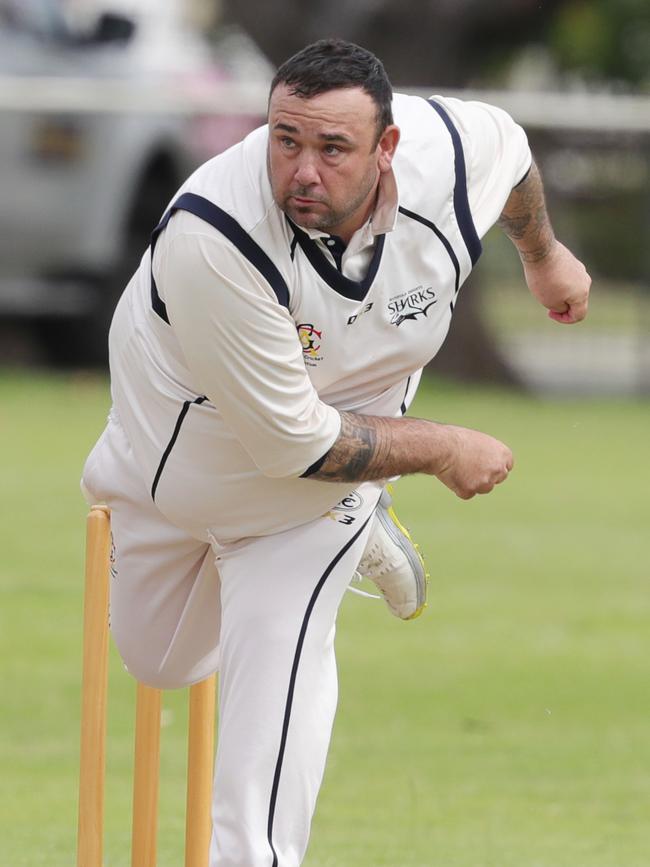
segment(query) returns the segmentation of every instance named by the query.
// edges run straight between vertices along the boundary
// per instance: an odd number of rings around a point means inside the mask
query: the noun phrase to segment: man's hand
[[[531,292],[549,312],[549,317],[560,324],[575,324],[586,317],[591,279],[584,266],[563,244],[555,240],[549,253],[541,259],[529,262],[522,260],[527,284]]]
[[[550,318],[562,324],[571,324],[581,321],[586,316],[589,291],[591,280],[583,264],[562,244],[555,238],[546,209],[542,181],[537,166],[533,163],[527,177],[513,189],[499,219],[498,224],[515,245],[521,258],[528,287],[533,295],[548,309]]]
[[[478,494],[489,493],[495,486],[506,479],[514,464],[512,452],[505,444],[486,434],[473,430],[446,424],[444,429],[449,439],[449,447],[444,460],[438,468],[432,473],[461,499],[467,500]]]
[[[359,415],[341,411],[341,433],[320,466],[307,475],[313,479],[336,482],[356,482],[368,480],[384,480],[394,476],[420,472],[435,476],[462,499],[469,499],[477,494],[490,492],[495,486],[506,479],[513,466],[513,457],[509,448],[498,440],[486,434],[471,429],[414,418],[392,418]]]

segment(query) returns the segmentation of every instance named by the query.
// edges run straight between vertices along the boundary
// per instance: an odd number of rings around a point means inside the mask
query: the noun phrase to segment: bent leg
[[[220,620],[220,584],[211,546],[171,524],[156,508],[134,462],[130,447],[119,425],[110,425],[86,463],[82,482],[87,496],[104,502],[110,507],[112,536],[110,598],[110,622],[113,638],[128,670],[138,681],[160,688],[180,687],[202,680],[218,668]]]

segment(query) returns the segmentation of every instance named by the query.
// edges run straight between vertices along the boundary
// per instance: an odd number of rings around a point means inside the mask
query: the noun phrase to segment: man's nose
[[[295,172],[295,181],[301,186],[310,186],[319,183],[320,179],[318,171],[312,156],[306,154],[302,156]]]

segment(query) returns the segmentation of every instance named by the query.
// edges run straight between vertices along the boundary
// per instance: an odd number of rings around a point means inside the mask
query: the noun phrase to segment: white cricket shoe
[[[369,539],[357,570],[358,574],[373,581],[385,600],[392,614],[404,620],[415,619],[426,606],[427,582],[429,577],[426,571],[424,561],[408,531],[399,521],[392,507],[392,499],[388,491],[384,490],[378,503]]]

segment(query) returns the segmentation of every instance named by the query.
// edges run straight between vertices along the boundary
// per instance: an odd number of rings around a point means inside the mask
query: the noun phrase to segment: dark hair
[[[383,65],[379,59],[369,51],[355,44],[339,39],[323,39],[309,45],[283,63],[275,74],[270,87],[270,95],[279,84],[286,84],[293,95],[308,98],[336,89],[359,87],[371,96],[377,108],[377,141],[385,127],[393,123],[392,110],[392,88]]]

